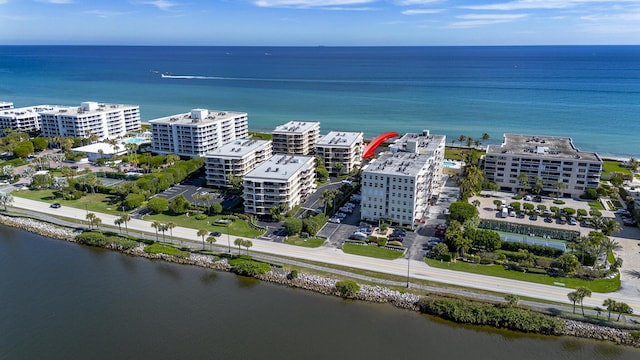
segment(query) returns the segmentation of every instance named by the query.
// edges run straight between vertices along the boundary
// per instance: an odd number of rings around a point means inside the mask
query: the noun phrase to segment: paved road
[[[400,276],[407,276],[407,270],[412,278],[462,286],[470,288],[514,294],[534,298],[540,298],[558,302],[567,303],[567,293],[573,290],[564,288],[492,277],[443,269],[431,268],[422,261],[401,259],[391,260],[385,260],[346,254],[338,249],[327,247],[321,247],[313,249],[293,246],[256,239],[251,239],[253,243],[252,252],[283,256],[379,272]],[[590,308],[601,306],[604,300],[611,298],[629,304],[636,312],[640,311],[640,297],[621,293],[607,294],[594,293],[591,297],[584,300],[584,305]],[[14,207],[51,214],[52,210],[49,204],[16,197],[14,201]],[[57,215],[61,215],[81,221],[86,217],[85,210],[64,207],[55,211]],[[173,236],[191,241],[198,241],[197,230],[179,227],[173,228]],[[128,226],[130,230],[150,232],[154,231],[148,221],[132,219]],[[116,217],[108,214],[97,214],[102,220],[104,224],[112,224]],[[225,234],[218,241],[218,245],[224,245]],[[228,240],[231,244],[237,236],[232,236]]]

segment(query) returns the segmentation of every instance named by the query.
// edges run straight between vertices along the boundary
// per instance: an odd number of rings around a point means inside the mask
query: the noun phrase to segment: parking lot
[[[201,205],[205,205],[205,202],[200,200],[196,200],[192,197],[196,194],[211,194],[215,197],[208,203],[220,202],[225,210],[234,206],[241,200],[238,196],[228,196],[219,194],[213,189],[196,185],[184,184],[178,184],[155,196],[165,198],[170,201],[182,194],[189,202]]]

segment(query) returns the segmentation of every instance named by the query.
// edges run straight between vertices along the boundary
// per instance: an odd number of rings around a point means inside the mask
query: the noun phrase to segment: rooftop
[[[600,157],[595,152],[582,152],[574,146],[571,138],[563,137],[541,136],[523,135],[505,134],[503,143],[500,145],[489,145],[487,148],[487,154],[506,154],[525,155],[561,159],[565,159],[570,158],[596,161],[600,161]]]
[[[256,151],[262,148],[271,143],[271,140],[236,140],[232,142],[224,145],[210,152],[205,155],[207,157],[219,157],[242,158],[248,154],[252,152]]]
[[[71,149],[72,151],[88,153],[100,153],[100,149],[104,155],[111,155],[115,154],[118,155],[123,154],[127,152],[127,150],[122,144],[118,144],[117,153],[114,149],[114,146],[110,144],[102,142],[99,142]]]
[[[7,117],[19,117],[24,115],[29,116],[33,114],[36,114],[47,111],[53,111],[61,107],[58,106],[47,105],[36,105],[38,106],[33,106],[9,109],[0,111],[0,116]]]
[[[76,115],[89,114],[93,114],[114,111],[131,108],[138,107],[138,105],[114,104],[101,103],[93,102],[82,102],[80,106],[73,107],[71,106],[55,106],[54,109],[47,111],[43,111],[43,113],[50,114],[62,114],[75,116]]]
[[[227,120],[232,120],[238,117],[246,117],[248,113],[225,111],[202,109],[192,109],[190,112],[173,115],[152,120],[148,123],[163,123],[187,125],[206,125]]]
[[[380,173],[388,175],[416,176],[424,167],[424,165],[433,157],[430,155],[405,152],[384,152],[377,158],[372,161],[363,168],[363,172],[374,173]]]
[[[422,133],[408,133],[403,136],[390,145],[390,151],[401,151],[412,152],[420,154],[432,154],[445,144],[446,140],[444,135],[431,135],[428,130],[423,130]]]
[[[273,131],[273,133],[299,133],[301,134],[314,129],[319,129],[320,122],[295,121],[294,121],[291,121],[285,124],[277,126]]]
[[[326,135],[321,138],[316,145],[319,146],[340,146],[349,147],[359,140],[362,141],[363,137],[363,132],[341,132],[331,131]]]
[[[257,178],[275,181],[282,180],[286,181],[293,175],[307,166],[307,163],[311,162],[313,165],[314,158],[313,156],[293,155],[283,154],[281,155],[275,155],[263,162],[257,165],[255,169],[254,169],[245,176],[245,179],[252,178]]]

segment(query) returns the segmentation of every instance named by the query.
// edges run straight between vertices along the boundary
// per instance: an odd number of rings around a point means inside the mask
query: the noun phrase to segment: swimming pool
[[[138,137],[131,137],[133,138],[128,138],[123,140],[123,143],[126,144],[131,144],[131,143],[139,145],[140,144],[151,141],[151,139],[142,138]]]
[[[457,162],[445,160],[444,162],[443,160],[443,166],[446,167],[459,167],[459,164]]]

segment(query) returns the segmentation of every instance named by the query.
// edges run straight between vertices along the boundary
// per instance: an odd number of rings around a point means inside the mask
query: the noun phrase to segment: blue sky
[[[533,45],[558,44],[640,44],[640,0],[361,0],[0,0],[0,44],[81,44],[144,45],[267,45],[271,46],[308,45],[346,46],[389,45]]]

